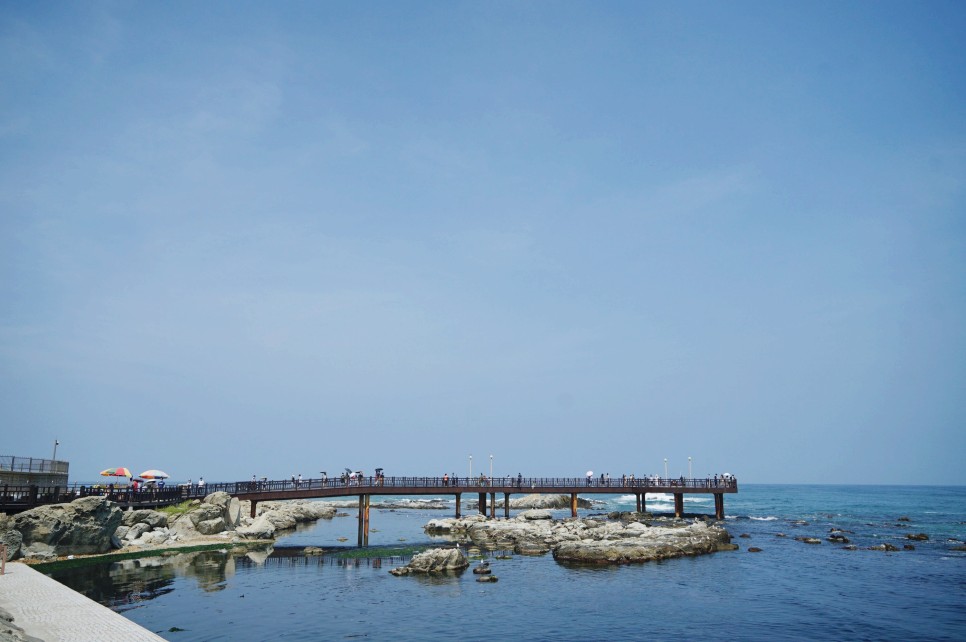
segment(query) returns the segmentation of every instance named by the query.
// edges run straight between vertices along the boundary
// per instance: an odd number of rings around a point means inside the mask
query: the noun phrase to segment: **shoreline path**
[[[127,642],[164,642],[164,638],[160,637],[121,615],[22,563],[8,562],[0,579],[0,609],[13,617],[13,626],[22,629],[24,636],[5,637],[0,631],[0,640],[34,639],[49,642],[60,640],[75,642],[103,642],[107,640],[123,640]]]

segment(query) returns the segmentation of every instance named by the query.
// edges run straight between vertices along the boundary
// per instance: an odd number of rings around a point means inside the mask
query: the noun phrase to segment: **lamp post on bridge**
[[[690,455],[688,458],[689,470],[689,474],[688,476],[689,480],[692,479],[692,458]]]
[[[471,453],[469,456],[469,477],[471,480],[472,476],[472,462],[473,458]]]
[[[56,456],[57,448],[59,445],[59,440],[55,439],[55,442],[53,452],[52,461],[56,461]]]
[[[665,478],[665,482],[668,478],[668,462],[667,458],[664,458]]]
[[[490,482],[492,485],[493,475],[493,456],[491,453],[489,457],[490,463]]]

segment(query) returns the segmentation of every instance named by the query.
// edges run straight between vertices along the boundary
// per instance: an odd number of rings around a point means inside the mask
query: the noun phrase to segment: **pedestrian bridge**
[[[738,492],[737,480],[732,476],[696,479],[624,478],[615,480],[579,477],[564,478],[526,477],[480,478],[460,477],[410,477],[360,476],[351,479],[259,480],[170,486],[162,490],[152,489],[135,491],[129,488],[99,488],[80,485],[46,488],[35,486],[0,486],[0,512],[16,513],[40,505],[70,501],[82,496],[103,495],[123,508],[154,508],[193,499],[202,499],[213,492],[222,491],[234,497],[251,502],[251,516],[255,518],[258,501],[352,497],[359,498],[359,547],[368,545],[370,503],[372,496],[405,495],[453,495],[455,499],[455,515],[460,518],[463,494],[477,494],[479,513],[496,518],[497,494],[503,494],[503,517],[509,518],[510,496],[514,494],[566,494],[570,496],[571,516],[577,517],[577,495],[610,494],[634,494],[638,513],[646,511],[646,494],[671,494],[674,499],[674,515],[684,517],[684,494],[711,494],[714,498],[714,517],[724,519],[724,495]]]
[[[348,479],[269,480],[207,484],[200,487],[196,485],[184,490],[184,498],[201,498],[213,492],[222,491],[240,499],[251,501],[251,516],[256,516],[256,506],[259,501],[347,497],[359,497],[359,546],[368,545],[370,500],[372,496],[395,495],[453,495],[455,499],[455,517],[461,517],[462,495],[477,494],[479,513],[495,518],[497,494],[503,494],[503,516],[509,518],[510,495],[515,494],[569,494],[571,515],[577,517],[577,495],[600,494],[635,494],[637,512],[646,512],[646,493],[672,494],[674,501],[674,512],[677,517],[684,516],[684,494],[711,494],[714,498],[714,517],[724,519],[724,494],[739,492],[735,477],[661,479],[657,478],[611,480],[594,478],[518,478],[381,477],[372,476]]]

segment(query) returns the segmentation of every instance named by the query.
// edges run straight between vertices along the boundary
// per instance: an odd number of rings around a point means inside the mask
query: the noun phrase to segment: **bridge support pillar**
[[[684,513],[684,497],[683,493],[674,493],[674,505],[675,517],[679,518],[683,517]]]
[[[485,492],[480,492],[478,496],[479,514],[486,516],[487,510],[487,496]]]
[[[359,495],[359,513],[358,536],[358,547],[368,547],[369,522],[370,502],[370,494]]]
[[[724,506],[724,495],[720,493],[714,494],[715,514],[716,519],[720,520],[725,519]]]
[[[257,501],[255,500],[251,500],[250,503],[250,516],[253,520],[256,516],[256,511]]]
[[[577,493],[570,493],[570,500],[571,516],[575,518],[577,517]]]
[[[461,516],[461,492],[456,492],[455,495],[455,516],[458,520]]]
[[[636,511],[639,513],[643,512],[642,511],[642,494],[640,493],[635,493],[636,499]]]
[[[490,496],[490,517],[495,519],[496,515],[496,493],[491,491]]]
[[[504,517],[509,520],[510,514],[510,493],[506,492],[504,494]]]

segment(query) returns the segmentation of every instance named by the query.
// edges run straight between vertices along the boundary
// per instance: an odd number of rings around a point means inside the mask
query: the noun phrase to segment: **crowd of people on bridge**
[[[411,477],[393,478],[392,486],[413,486],[436,485],[444,487],[462,487],[481,486],[523,488],[525,484],[534,487],[548,484],[558,486],[570,479],[577,485],[579,478],[526,478],[520,473],[516,476],[490,477],[483,473],[476,477],[460,477],[455,473],[445,473],[438,477]],[[666,479],[653,474],[638,478],[633,474],[622,474],[619,480],[613,480],[608,472],[595,477],[591,471],[587,471],[584,484],[589,487],[663,487],[726,488],[735,486],[736,480],[733,475],[726,473],[707,478],[684,478]],[[270,482],[263,476],[260,481],[254,473],[248,486],[250,490],[320,488],[328,487],[330,483],[345,486],[355,485],[386,486],[386,477],[382,468],[377,468],[374,475],[366,476],[363,471],[351,471],[347,469],[335,480],[331,481],[323,470],[321,478],[304,480],[301,474],[292,475],[288,481]],[[200,477],[197,487],[199,493],[204,491],[205,480]],[[194,495],[194,485],[190,480],[184,485]]]

